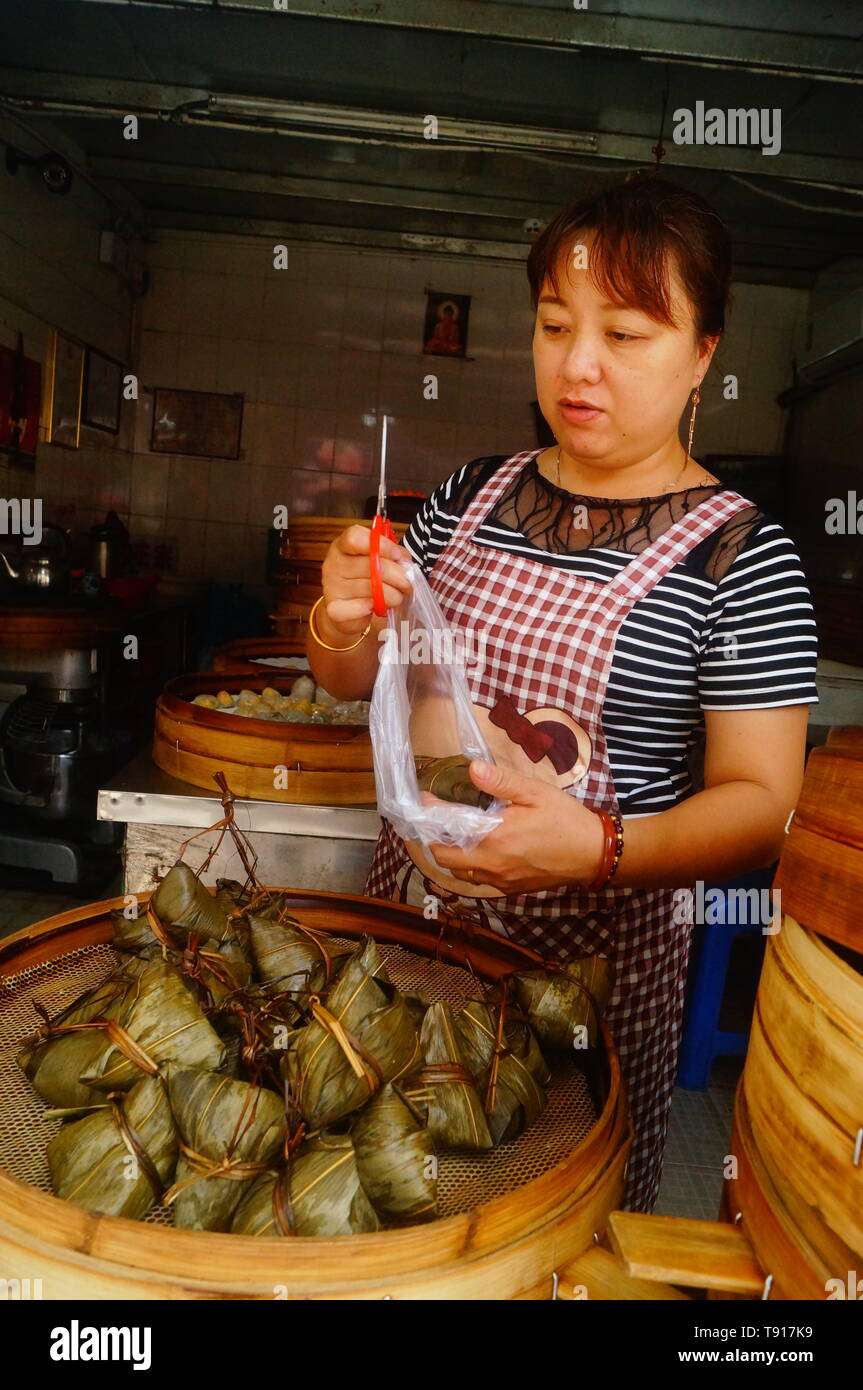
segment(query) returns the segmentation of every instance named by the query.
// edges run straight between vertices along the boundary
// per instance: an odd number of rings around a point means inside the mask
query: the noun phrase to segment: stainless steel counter
[[[216,786],[210,791],[174,779],[156,767],[146,749],[98,792],[98,819],[125,823],[124,892],[148,892],[180,856],[210,884],[220,876],[244,879],[245,872],[230,837],[226,836],[205,870],[203,865],[218,836],[193,836],[218,822],[224,813]],[[234,804],[236,826],[250,837],[256,856],[259,881],[273,885],[362,894],[381,823],[374,807],[293,806],[281,803],[237,799]]]
[[[144,750],[98,792],[98,819],[140,824],[207,828],[221,817],[221,800],[215,785],[212,792],[170,777],[154,764],[148,750]],[[238,798],[235,802],[235,820],[243,831],[375,841],[380,831],[380,820],[375,807],[338,807],[288,804]]]

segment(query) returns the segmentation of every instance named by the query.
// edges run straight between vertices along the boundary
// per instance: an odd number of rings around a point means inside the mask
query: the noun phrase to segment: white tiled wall
[[[117,213],[80,178],[74,179],[71,192],[61,198],[46,191],[36,170],[25,166],[13,178],[3,169],[0,202],[0,342],[15,349],[18,331],[23,334],[25,356],[42,362],[44,371],[51,330],[54,326],[122,361],[129,354],[130,298],[119,277],[99,262],[99,230],[110,225]],[[124,409],[119,436],[82,426],[80,449],[72,450],[39,442],[35,472],[10,469],[0,454],[0,495],[42,498],[45,520],[57,520],[81,533],[111,508],[127,514],[130,500],[132,410]],[[27,150],[27,138],[18,126],[0,121],[0,139]],[[44,442],[44,420],[39,435]]]
[[[139,364],[143,387],[132,470],[132,505],[135,516],[162,519],[168,531],[189,537],[183,567],[193,576],[219,577],[230,556],[239,556],[247,579],[259,570],[273,505],[286,502],[293,513],[360,514],[364,500],[374,491],[380,415],[389,417],[388,475],[391,486],[427,491],[459,464],[482,453],[513,452],[536,445],[530,402],[535,397],[531,355],[532,317],[524,266],[290,244],[288,270],[274,270],[271,242],[172,231],[149,248],[152,287],[143,305]],[[789,359],[805,313],[805,292],[745,284],[738,288],[730,327],[700,411],[695,452],[774,452],[782,447],[783,416],[773,398],[789,381]],[[241,462],[175,458],[169,468],[147,451],[151,420],[150,390],[157,385],[246,393]],[[420,343],[426,288],[471,295],[468,360],[424,357]],[[728,402],[722,395],[720,372],[738,376],[739,398]],[[432,371],[438,378],[438,400],[425,400],[422,381]]]
[[[382,412],[389,416],[389,486],[428,491],[458,465],[483,453],[509,453],[536,445],[530,402],[535,395],[531,355],[532,316],[524,265],[290,243],[287,270],[274,270],[271,240],[165,230],[144,248],[151,276],[149,292],[136,306],[132,361],[143,388],[137,408],[128,407],[119,440],[89,430],[77,452],[40,444],[34,487],[51,509],[75,506],[79,530],[114,506],[139,538],[176,537],[179,547],[179,587],[214,578],[262,586],[266,537],[275,505],[287,504],[292,513],[360,514],[366,498],[376,491],[377,443]],[[97,261],[98,229],[109,221],[108,210],[81,184],[69,199],[52,199],[21,175],[0,215],[0,335],[9,344],[23,327],[28,352],[43,354],[51,323],[124,358],[131,306],[121,283]],[[805,315],[805,292],[742,284],[699,414],[694,452],[774,452],[782,446],[783,416],[773,397],[790,381],[788,364]],[[237,462],[150,453],[153,389],[158,386],[245,393],[242,452]],[[420,352],[426,288],[471,295],[468,360],[425,356]],[[723,400],[720,378],[730,372],[739,379],[739,400]],[[432,372],[438,379],[438,400],[424,398],[424,378]]]

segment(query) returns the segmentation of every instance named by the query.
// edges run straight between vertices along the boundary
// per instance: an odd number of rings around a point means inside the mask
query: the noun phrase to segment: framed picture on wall
[[[115,434],[119,432],[123,367],[121,363],[89,346],[86,352],[82,418],[84,424]]]
[[[228,394],[155,387],[151,444],[151,451],[208,457],[239,459],[244,398],[242,393]]]
[[[75,448],[79,446],[85,353],[85,345],[55,329],[50,342],[46,380],[47,398],[45,415],[47,423],[46,441],[64,447]]]
[[[423,335],[423,354],[465,357],[467,349],[467,338],[471,296],[426,290],[426,306]]]

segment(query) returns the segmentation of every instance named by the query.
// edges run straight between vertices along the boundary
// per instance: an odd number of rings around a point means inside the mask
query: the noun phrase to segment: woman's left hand
[[[479,789],[513,803],[502,812],[503,823],[490,833],[471,852],[434,843],[429,849],[437,863],[462,879],[469,869],[475,882],[490,884],[509,894],[588,884],[597,874],[603,853],[604,831],[601,819],[573,796],[538,779],[531,778],[479,761],[473,761],[469,768],[472,781]]]

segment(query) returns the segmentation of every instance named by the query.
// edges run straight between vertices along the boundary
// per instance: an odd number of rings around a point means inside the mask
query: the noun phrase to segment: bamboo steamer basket
[[[850,735],[857,731],[845,731],[847,739],[813,749],[809,757],[802,792],[789,829],[774,886],[781,891],[782,907],[804,926],[858,951],[863,950],[863,915],[859,909],[863,894],[863,741],[854,742]]]
[[[273,625],[274,637],[278,640],[293,643],[304,648],[308,629],[307,614],[294,615],[281,611],[278,609],[269,617]]]
[[[235,797],[298,804],[347,805],[374,805],[376,796],[369,728],[359,725],[296,724],[239,717],[192,704],[195,695],[222,688],[233,694],[245,688],[259,692],[269,686],[286,695],[296,678],[309,672],[298,670],[249,675],[211,672],[188,675],[169,681],[157,702],[152,757],[157,766],[173,777],[212,790],[214,774],[222,770]],[[287,787],[274,786],[276,768],[287,768]]]
[[[115,962],[108,913],[126,903],[119,898],[58,915],[0,942],[0,1043],[5,1053],[0,1074],[0,1277],[13,1278],[38,1270],[45,1299],[351,1299],[551,1299],[554,1273],[589,1249],[620,1199],[631,1137],[616,1053],[604,1026],[590,1085],[576,1067],[544,1114],[510,1149],[518,1153],[441,1157],[441,1203],[448,1181],[455,1210],[430,1224],[360,1236],[283,1239],[188,1231],[97,1214],[54,1197],[33,1153],[44,1157],[44,1141],[37,1137],[42,1106],[10,1056],[10,1040],[32,1026],[32,994],[54,1009],[109,972]],[[458,993],[470,992],[472,976],[464,966],[489,979],[536,961],[534,954],[482,929],[445,942],[446,965],[437,960],[438,932],[430,932],[420,909],[347,895],[296,892],[289,907],[307,924],[349,939],[370,931],[384,948],[392,974],[409,967],[420,986],[442,997],[454,987],[440,978],[455,968],[459,976]],[[13,1102],[13,1083],[22,1084],[29,1108]]]
[[[350,525],[360,525],[370,529],[372,521],[353,517],[308,516],[292,520],[287,535],[287,552],[280,560],[276,616],[306,618],[322,592],[321,567],[332,542]],[[393,531],[400,542],[408,528],[406,523],[393,523]]]
[[[260,676],[268,670],[268,660],[272,658],[305,658],[305,641],[272,637],[238,639],[224,644],[217,652],[213,661],[213,670],[220,673],[241,674]],[[290,668],[278,666],[273,668],[277,673]]]
[[[863,1128],[863,976],[824,941],[786,914],[781,932],[768,945],[741,1085],[755,1146],[780,1201],[791,1215],[802,1245],[815,1253],[832,1278],[838,1277],[863,1260],[863,1169],[859,1153]]]
[[[771,1300],[782,1301],[801,1299],[819,1301],[826,1297],[826,1281],[831,1276],[828,1267],[801,1234],[793,1208],[789,1208],[779,1193],[761,1156],[753,1132],[742,1081],[737,1087],[730,1152],[736,1160],[736,1176],[726,1180],[723,1190],[723,1207],[730,1220],[739,1222],[766,1277],[773,1275],[769,1295]]]
[[[290,560],[322,564],[330,545],[347,527],[354,524],[370,527],[372,521],[354,517],[317,515],[298,517],[291,520],[287,534]],[[408,527],[406,523],[392,523],[397,540],[401,541]]]
[[[43,608],[42,607],[3,608],[0,623],[0,646],[7,649],[43,651],[47,649],[85,649],[95,646],[99,640],[96,615],[74,608]]]

